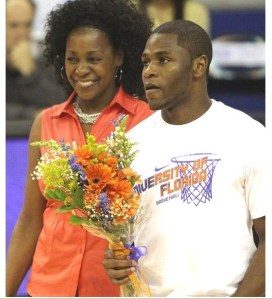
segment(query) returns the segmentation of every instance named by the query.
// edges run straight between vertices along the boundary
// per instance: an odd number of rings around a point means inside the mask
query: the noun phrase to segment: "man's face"
[[[143,67],[142,78],[144,85],[147,99],[151,109],[156,110],[167,108],[172,108],[188,100],[191,91],[192,81],[192,62],[188,51],[177,44],[177,35],[173,34],[165,34],[157,33],[152,35],[148,40],[142,56]]]
[[[30,3],[26,0],[8,0],[6,4],[6,49],[8,53],[18,42],[22,40],[29,39],[31,34],[33,17],[34,17],[34,13],[33,8]]]

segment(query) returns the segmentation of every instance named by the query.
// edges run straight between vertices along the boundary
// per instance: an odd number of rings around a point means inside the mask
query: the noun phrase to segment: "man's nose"
[[[144,67],[143,71],[142,75],[143,73],[143,77],[148,78],[153,76],[157,76],[158,74],[155,66],[154,63],[151,62],[147,65],[149,66]]]

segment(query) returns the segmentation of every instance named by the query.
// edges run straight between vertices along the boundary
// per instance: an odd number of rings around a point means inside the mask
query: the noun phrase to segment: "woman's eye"
[[[102,60],[100,57],[90,57],[89,56],[88,61],[92,63],[97,63]]]
[[[74,63],[78,61],[78,59],[74,57],[67,57],[66,60],[70,62]]]

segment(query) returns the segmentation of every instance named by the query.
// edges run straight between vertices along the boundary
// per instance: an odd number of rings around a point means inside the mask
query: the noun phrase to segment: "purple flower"
[[[87,184],[87,181],[86,176],[83,170],[81,165],[76,162],[77,158],[76,156],[71,156],[71,157],[68,161],[69,164],[71,168],[73,173],[77,173],[78,175],[78,180],[81,187],[82,185],[82,187]]]
[[[110,203],[107,194],[104,192],[99,195],[98,198],[100,202],[100,208],[102,212],[102,219],[105,221],[110,221],[112,220],[112,216],[110,212]]]

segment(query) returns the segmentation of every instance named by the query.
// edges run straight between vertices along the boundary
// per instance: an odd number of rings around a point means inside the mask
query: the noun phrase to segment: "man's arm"
[[[231,297],[265,297],[265,217],[261,217],[263,218],[254,219],[253,222],[254,227],[258,235],[259,239],[259,244],[257,250],[254,255],[245,274],[244,278],[236,291]]]
[[[135,272],[135,267],[137,264],[134,260],[130,260],[129,256],[123,255],[115,255],[114,251],[109,249],[105,252],[103,266],[105,270],[107,275],[114,284],[118,285],[122,285],[129,282],[129,280],[128,276],[133,272]]]

